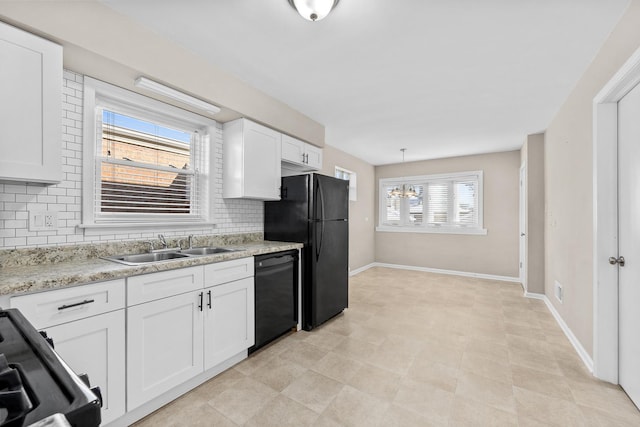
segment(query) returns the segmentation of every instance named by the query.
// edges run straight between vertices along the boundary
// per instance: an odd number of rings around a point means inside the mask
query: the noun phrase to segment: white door
[[[53,339],[56,351],[76,374],[88,374],[91,386],[98,386],[101,391],[103,404],[101,413],[103,425],[125,414],[125,317],[124,310],[119,310],[87,318],[45,329],[48,335]]]
[[[640,407],[640,335],[637,330],[640,323],[640,155],[640,84],[620,100],[618,106],[618,167],[619,179],[618,183],[619,211],[619,255],[626,259],[623,267],[620,263],[619,274],[619,383],[638,407]]]
[[[127,410],[130,411],[204,371],[203,370],[203,318],[201,309],[202,305],[202,291],[183,294],[150,302],[127,308]]]
[[[205,289],[205,325],[204,332],[205,370],[209,369],[252,346],[254,342],[255,333],[254,326],[254,277],[247,278],[223,284]]]
[[[526,167],[522,166],[520,169],[520,182],[519,205],[519,276],[525,292],[527,292],[526,261],[526,185]]]

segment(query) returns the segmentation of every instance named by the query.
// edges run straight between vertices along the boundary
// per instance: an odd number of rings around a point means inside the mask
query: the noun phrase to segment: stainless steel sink
[[[207,255],[232,252],[237,251],[233,249],[215,247],[199,247],[195,248],[184,249],[178,252],[182,254],[195,255]]]
[[[159,252],[155,253],[146,253],[130,255],[124,255],[108,257],[105,257],[105,259],[128,265],[137,265],[157,262],[183,258],[188,258],[187,254],[175,252]]]

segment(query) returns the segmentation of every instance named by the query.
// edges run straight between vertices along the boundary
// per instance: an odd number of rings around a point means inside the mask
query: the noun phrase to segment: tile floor
[[[373,268],[350,279],[350,309],[314,331],[293,333],[260,351],[253,356],[137,423],[137,427],[162,426],[368,426],[633,426],[640,426],[640,413],[619,387],[593,379],[580,360],[542,301],[523,298],[518,284],[409,271]]]

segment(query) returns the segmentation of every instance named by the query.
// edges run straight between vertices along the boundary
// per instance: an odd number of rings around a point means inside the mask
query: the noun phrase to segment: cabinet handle
[[[210,289],[208,292],[208,308],[211,309],[212,307],[212,293]]]
[[[58,307],[58,310],[64,310],[70,308],[79,306],[87,304],[93,303],[96,301],[93,299],[89,300],[84,300],[84,301],[72,304],[64,305]]]
[[[199,303],[198,307],[200,311],[203,311],[203,292],[200,292],[199,295]]]

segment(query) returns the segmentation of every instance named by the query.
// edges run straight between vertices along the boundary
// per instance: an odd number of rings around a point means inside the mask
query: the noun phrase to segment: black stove
[[[54,414],[62,414],[72,427],[86,427],[99,426],[101,421],[99,391],[97,396],[82,379],[73,372],[55,352],[45,338],[39,334],[17,309],[0,310],[0,427],[25,427],[44,419]]]

